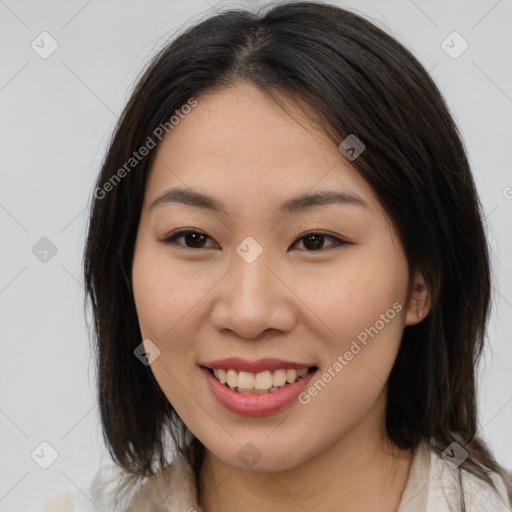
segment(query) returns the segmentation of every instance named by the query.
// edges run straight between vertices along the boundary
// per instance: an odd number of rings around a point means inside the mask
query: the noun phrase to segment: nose
[[[232,260],[232,264],[229,271],[217,286],[216,296],[212,307],[211,318],[212,323],[219,332],[230,331],[239,337],[247,339],[258,339],[272,331],[273,336],[292,330],[296,322],[297,310],[294,300],[294,295],[285,279],[281,276],[277,265],[270,260],[264,250],[257,259],[249,263],[235,253]]]

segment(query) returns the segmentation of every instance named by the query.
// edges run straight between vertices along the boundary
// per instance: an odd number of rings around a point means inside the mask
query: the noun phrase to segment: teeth
[[[227,380],[226,370],[222,369],[214,369],[214,374],[217,379],[223,384],[225,384]]]
[[[286,370],[282,369],[281,369],[274,371],[273,378],[273,385],[274,387],[278,387],[283,386],[286,382]]]
[[[254,380],[254,388],[257,390],[267,390],[271,388],[273,383],[273,379],[272,375],[270,371],[265,371],[256,374]]]
[[[254,388],[255,377],[253,373],[251,373],[242,371],[238,373],[238,384],[237,384],[239,388],[244,389],[250,390]]]
[[[267,393],[268,390],[247,389],[240,388],[238,388],[237,391],[241,393],[248,394],[263,394]]]
[[[297,371],[294,369],[288,369],[286,372],[286,379],[288,383],[292,383],[295,382],[297,375]]]
[[[254,374],[254,373],[242,371],[238,372],[233,369],[214,369],[213,372],[215,377],[223,384],[225,384],[233,390],[247,394],[258,394],[270,392],[274,392],[285,385],[294,383],[304,377],[308,372],[308,368],[297,369],[278,369],[273,372],[269,371],[265,371]]]
[[[238,386],[238,374],[235,370],[231,369],[227,369],[227,383],[230,387],[234,388]]]

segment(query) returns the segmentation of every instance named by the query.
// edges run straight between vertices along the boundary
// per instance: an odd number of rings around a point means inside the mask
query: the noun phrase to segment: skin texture
[[[408,265],[400,241],[372,190],[333,143],[289,100],[289,114],[253,85],[243,83],[198,97],[198,104],[163,140],[157,149],[148,175],[133,264],[134,295],[143,339],[150,339],[161,352],[150,366],[161,388],[190,430],[206,447],[207,453],[200,476],[205,496],[201,505],[206,512],[244,510],[294,510],[395,511],[407,479],[411,453],[390,446],[384,428],[387,380],[397,353],[404,327],[420,322],[429,312],[428,295],[421,275],[416,274],[410,301],[405,304],[408,282]],[[397,302],[402,308],[307,405],[295,402],[281,412],[250,418],[230,412],[216,401],[198,367],[201,362],[233,356],[254,360],[266,357],[315,363],[322,375],[367,327],[373,326]],[[279,204],[299,194],[333,189],[347,191],[363,199],[369,208],[348,204],[323,205],[298,213],[278,213]],[[150,209],[151,202],[174,185],[211,195],[226,204],[227,215],[184,204],[166,203]],[[254,262],[248,264],[235,250],[248,235],[254,238],[264,251]],[[312,230],[319,230],[352,243],[339,245],[326,236],[316,251],[305,239],[295,240]],[[250,441],[262,456],[250,470],[236,455]],[[183,227],[207,234],[203,239],[181,237],[168,246],[162,240]]]

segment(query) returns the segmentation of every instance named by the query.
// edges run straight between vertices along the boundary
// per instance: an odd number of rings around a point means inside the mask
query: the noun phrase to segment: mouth
[[[256,361],[249,361],[236,358],[229,358],[221,360],[198,364],[213,397],[220,405],[234,413],[246,416],[258,416],[276,413],[292,405],[307,387],[318,370],[318,365],[313,364],[292,362],[275,359],[263,359]]]
[[[293,368],[281,368],[274,370],[266,370],[256,373],[244,371],[238,371],[233,368],[215,368],[203,367],[219,382],[227,388],[238,393],[249,394],[265,394],[272,393],[289,386],[301,380],[309,373],[314,373],[317,369],[316,365],[311,367]]]

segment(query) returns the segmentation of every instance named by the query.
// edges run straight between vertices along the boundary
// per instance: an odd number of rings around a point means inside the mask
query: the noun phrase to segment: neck
[[[385,512],[396,512],[407,481],[412,455],[412,451],[399,449],[390,444],[383,427],[383,410],[377,407],[360,423],[326,450],[296,466],[287,470],[270,472],[258,472],[238,469],[227,465],[207,450],[201,470],[201,507],[204,512],[221,512],[275,510],[277,505],[280,512],[292,512],[302,508],[310,512],[333,510],[352,512],[363,510]]]

